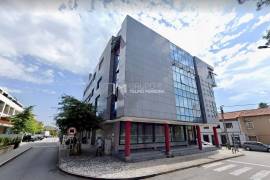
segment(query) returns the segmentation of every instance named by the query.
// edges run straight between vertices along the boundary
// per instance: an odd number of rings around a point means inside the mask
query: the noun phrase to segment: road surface
[[[165,179],[174,180],[270,180],[270,153],[260,152],[255,152],[243,151],[247,155],[240,157],[231,159],[205,165],[189,169],[174,172],[154,177],[148,179],[150,180],[161,180]]]
[[[59,171],[57,167],[57,154],[58,150],[56,142],[49,142],[49,138],[42,141],[43,142],[33,143],[33,148],[9,162],[0,168],[0,179],[3,180],[81,180],[84,178],[79,178],[71,176]]]
[[[270,153],[258,152],[249,152],[245,151],[246,156],[236,158],[222,161],[201,166],[158,176],[150,178],[148,180],[161,180],[165,179],[174,180],[270,180]],[[57,152],[58,150],[56,142],[50,142],[50,138],[38,143],[33,143],[33,148],[23,154],[15,159],[9,162],[0,168],[0,179],[7,180],[83,180],[84,178],[75,177],[59,171],[57,167]]]

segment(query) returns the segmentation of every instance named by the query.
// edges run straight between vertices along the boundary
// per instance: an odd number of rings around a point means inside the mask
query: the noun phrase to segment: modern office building
[[[6,118],[10,116],[11,116],[23,111],[23,107],[21,103],[20,103],[13,97],[2,89],[0,87],[0,134],[7,133],[12,126],[11,122]]]
[[[198,58],[193,56],[157,33],[147,27],[129,16],[127,16],[122,24],[120,31],[110,39],[101,56],[98,64],[93,73],[89,74],[89,82],[84,92],[83,99],[95,106],[98,114],[102,116],[106,121],[104,128],[104,135],[105,139],[110,140],[111,148],[109,148],[113,154],[118,154],[124,152],[126,159],[130,158],[131,151],[137,151],[141,149],[163,149],[167,155],[171,155],[171,149],[175,147],[198,145],[199,149],[202,149],[200,127],[206,125],[210,125],[213,131],[214,137],[217,137],[216,128],[218,121],[214,97],[213,88],[216,86],[214,78],[213,68]],[[216,144],[218,144],[218,138],[216,138]]]

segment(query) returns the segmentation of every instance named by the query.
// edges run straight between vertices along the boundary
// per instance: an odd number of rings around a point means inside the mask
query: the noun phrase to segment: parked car
[[[263,151],[270,152],[270,146],[262,143],[261,142],[253,141],[246,141],[248,142],[244,142],[242,147],[246,150],[251,151],[249,150],[259,151]]]
[[[44,135],[42,134],[36,134],[38,140],[40,140],[44,139]]]
[[[31,135],[24,135],[22,141],[25,142],[30,142],[31,140]]]
[[[202,141],[202,145],[207,146],[212,146],[213,144],[206,141]]]

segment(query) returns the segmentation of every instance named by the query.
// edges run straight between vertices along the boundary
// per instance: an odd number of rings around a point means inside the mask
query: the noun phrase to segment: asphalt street
[[[148,179],[155,180],[161,180],[165,179],[174,180],[270,180],[270,153],[260,152],[255,152],[243,151],[247,155],[240,157],[221,161],[189,169],[174,172],[154,177]]]
[[[246,156],[221,161],[197,167],[153,177],[148,180],[161,180],[165,179],[174,180],[245,180],[270,180],[270,153],[258,152],[252,152],[244,151]],[[57,154],[58,150],[56,142],[41,142],[39,143],[33,143],[33,148],[6,164],[0,168],[0,179],[3,180],[81,180],[86,179],[68,175],[58,170],[57,165]]]
[[[79,178],[72,176],[66,174],[58,170],[57,165],[57,159],[58,161],[57,154],[58,150],[56,142],[43,142],[39,143],[33,143],[33,148],[9,162],[0,168],[0,179],[3,180],[81,180],[85,178]]]

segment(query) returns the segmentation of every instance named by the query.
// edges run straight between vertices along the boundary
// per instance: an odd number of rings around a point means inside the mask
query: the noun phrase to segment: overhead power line
[[[230,105],[226,106],[228,105],[223,105],[223,107],[235,107],[239,106],[237,107],[242,106],[246,106],[259,105],[259,103],[255,103],[257,104],[244,104],[234,105]],[[262,103],[270,104],[270,102],[264,102]]]

